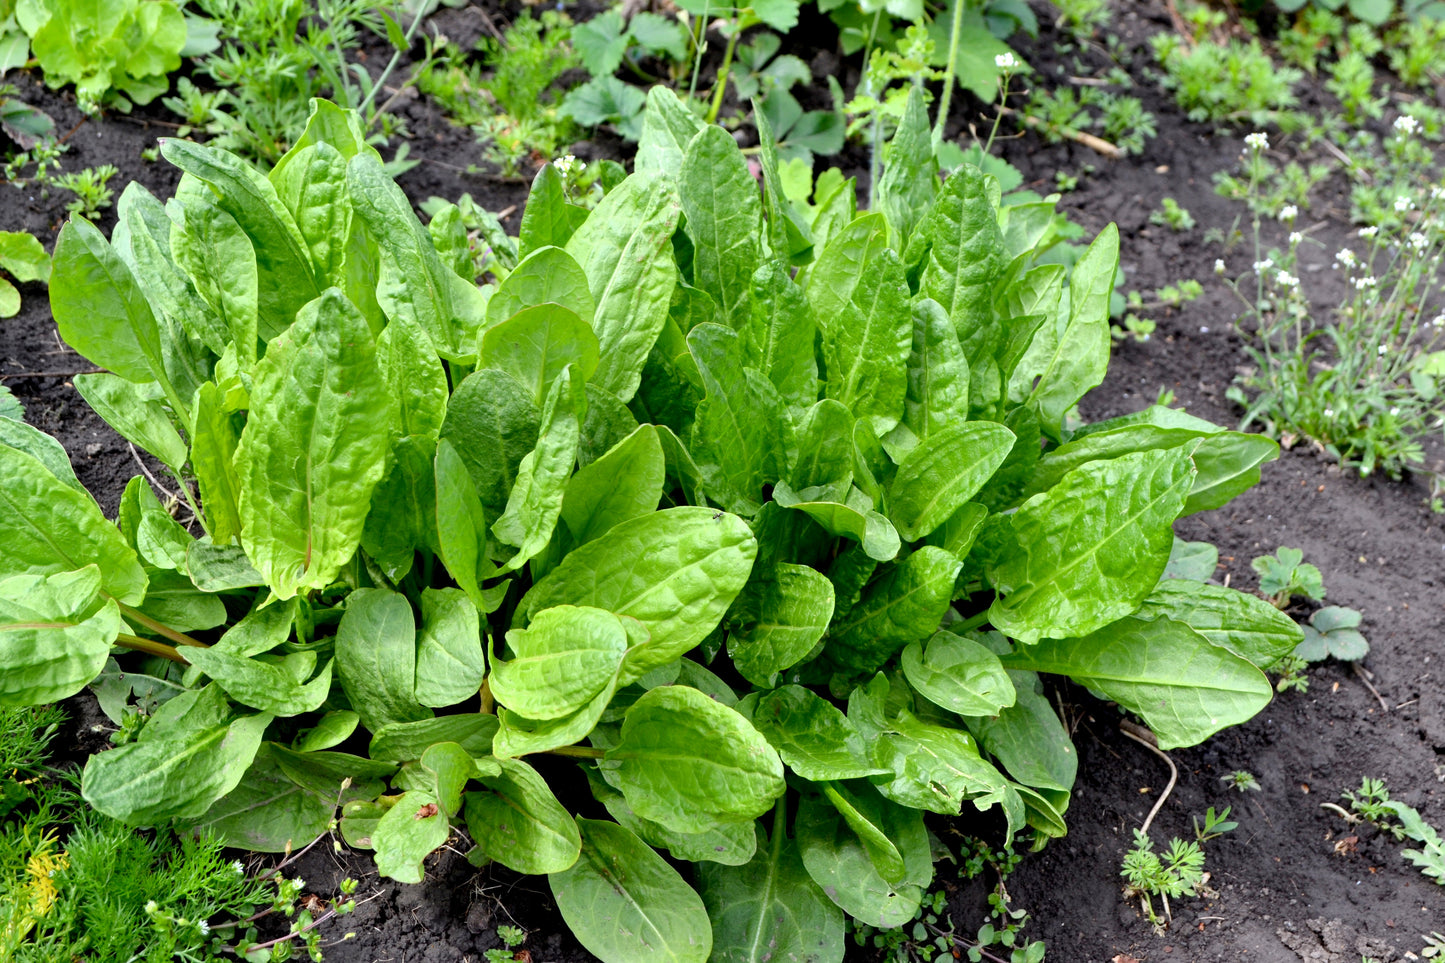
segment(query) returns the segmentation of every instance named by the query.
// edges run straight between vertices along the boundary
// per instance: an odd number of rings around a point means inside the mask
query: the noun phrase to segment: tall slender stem
[[[419,27],[422,18],[429,6],[424,3],[419,3],[417,11],[404,37],[406,44],[406,50],[400,49],[395,50],[392,56],[372,87],[367,96],[357,108],[359,114],[365,116],[367,110],[391,73],[398,64],[403,53],[410,49],[410,45]]]
[[[733,28],[728,40],[723,59],[715,85],[712,101],[706,119],[706,123],[711,124],[715,123],[725,91],[736,46],[742,31],[739,21],[736,17],[733,21]]]
[[[943,84],[933,136],[935,150],[942,140],[955,81],[958,48],[961,36],[962,12],[962,0],[954,0],[952,12],[952,21],[950,35],[950,43]]]
[[[121,612],[127,619],[144,627],[172,641],[179,645],[206,648],[207,644],[199,641],[185,634],[172,629],[147,616],[135,609],[117,601],[118,606]]]
[[[162,643],[128,634],[122,633],[116,637],[116,644],[126,648],[157,656],[183,664],[189,664],[176,648]]]
[[[546,754],[575,758],[598,759],[605,757],[605,750],[591,747],[572,745],[559,747],[546,751]]]

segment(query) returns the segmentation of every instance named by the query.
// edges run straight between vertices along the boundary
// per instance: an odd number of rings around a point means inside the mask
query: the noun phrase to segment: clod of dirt
[[[1354,933],[1339,919],[1314,918],[1307,920],[1305,931],[1290,923],[1276,931],[1281,941],[1298,955],[1300,960],[1309,963],[1357,963],[1362,957],[1387,963],[1401,958],[1396,949],[1383,941]]]

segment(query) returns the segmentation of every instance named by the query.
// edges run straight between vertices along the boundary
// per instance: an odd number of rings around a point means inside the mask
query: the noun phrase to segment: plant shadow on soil
[[[1212,541],[1221,549],[1218,576],[1246,589],[1255,583],[1248,561],[1283,544],[1298,547],[1323,573],[1330,603],[1361,609],[1372,650],[1366,661],[1388,712],[1345,665],[1312,667],[1309,692],[1284,694],[1252,721],[1173,757],[1181,772],[1178,785],[1153,824],[1156,843],[1192,834],[1191,816],[1229,805],[1240,828],[1206,845],[1214,897],[1174,901],[1174,924],[1160,937],[1122,895],[1119,862],[1168,776],[1162,761],[1118,732],[1119,711],[1068,685],[1053,693],[1074,729],[1081,762],[1067,836],[1024,858],[1007,884],[1014,904],[1032,914],[1025,936],[1048,941],[1049,960],[1072,963],[1241,960],[1358,963],[1363,953],[1387,962],[1421,948],[1423,934],[1445,927],[1445,892],[1407,865],[1395,844],[1365,830],[1354,853],[1337,854],[1334,842],[1354,832],[1321,805],[1371,775],[1437,825],[1445,823],[1445,799],[1436,768],[1445,752],[1445,695],[1435,674],[1445,662],[1444,526],[1426,507],[1428,490],[1416,480],[1361,479],[1302,444],[1265,467],[1262,483],[1223,509],[1190,517],[1176,527],[1182,538]],[[1136,94],[1157,117],[1159,133],[1140,156],[1111,162],[1075,144],[1044,145],[1034,136],[1002,140],[1002,153],[1025,174],[1025,186],[1047,194],[1055,172],[1096,168],[1059,205],[1091,235],[1113,220],[1120,225],[1128,287],[1144,292],[1191,276],[1204,283],[1204,297],[1161,319],[1151,341],[1117,345],[1106,383],[1084,400],[1084,417],[1095,420],[1140,410],[1167,388],[1190,413],[1230,426],[1240,415],[1223,394],[1246,357],[1233,323],[1238,307],[1211,269],[1220,247],[1202,242],[1203,226],[1182,235],[1148,223],[1162,196],[1172,196],[1204,226],[1228,227],[1244,208],[1214,195],[1211,175],[1236,164],[1246,129],[1218,132],[1185,121],[1170,99],[1136,70]],[[357,912],[325,935],[332,963],[480,963],[501,924],[522,926],[533,963],[563,963],[591,958],[565,930],[544,881],[493,868],[477,871],[450,847],[428,861],[426,882],[411,887],[377,879],[368,853],[333,853],[325,840],[293,866],[313,891],[329,896],[346,875],[360,880]],[[42,285],[28,284],[20,316],[0,324],[0,378],[26,406],[29,421],[63,441],[83,482],[111,515],[136,463],[127,445],[81,402],[66,376],[13,377],[88,368],[58,341]],[[65,170],[115,163],[118,187],[135,178],[163,198],[175,189],[175,169],[139,159],[171,120],[159,105],[84,124],[72,97],[21,77],[21,97],[49,112],[70,136]],[[464,173],[479,156],[469,133],[450,127],[429,103],[414,99],[402,105],[421,164],[399,179],[414,201],[469,192],[488,210],[520,209],[526,185]],[[0,192],[0,229],[33,231],[50,249],[64,215],[64,199],[23,190]],[[1045,5],[1033,0],[1044,26],[1039,41],[1014,40],[1045,82],[1108,64],[1101,50],[1061,54]],[[1164,0],[1116,2],[1113,26],[1137,67],[1153,71],[1146,38],[1171,26]],[[1350,236],[1338,174],[1312,211],[1312,233],[1332,251]],[[983,884],[958,882],[945,862],[939,876],[960,932],[970,934],[983,919]],[[77,761],[103,745],[93,700],[80,696],[62,750]],[[958,98],[949,130],[985,129],[992,116],[966,96]],[[443,10],[441,29],[455,38],[479,30],[475,10]],[[1218,777],[1238,768],[1257,774],[1262,791],[1241,796],[1223,787]],[[932,822],[936,832],[978,832],[992,821],[968,816]],[[833,53],[798,49],[820,77],[840,70]],[[866,155],[852,147],[835,163],[866,178]],[[580,156],[617,156],[617,144],[601,140],[577,146]],[[1238,247],[1224,254],[1236,274],[1253,257]],[[850,946],[849,960],[876,959],[874,951]]]

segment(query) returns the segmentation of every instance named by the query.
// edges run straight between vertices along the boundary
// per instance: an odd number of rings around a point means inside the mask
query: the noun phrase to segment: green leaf
[[[515,758],[525,755],[551,751],[560,747],[572,745],[584,739],[596,729],[616,690],[617,678],[615,672],[607,678],[591,700],[569,714],[554,719],[542,720],[528,718],[501,706],[497,711],[500,726],[494,741],[493,752],[499,758]]]
[[[804,779],[819,781],[862,778],[888,772],[873,764],[860,733],[842,712],[826,700],[802,686],[788,685],[765,694],[757,701],[751,716],[751,722],[777,751],[784,764]]]
[[[619,523],[655,512],[661,499],[665,482],[665,459],[657,431],[651,424],[639,427],[599,458],[578,470],[567,483],[561,516],[577,545],[583,545],[605,534]]]
[[[479,584],[494,570],[487,553],[487,536],[488,526],[485,511],[460,456],[450,442],[444,439],[438,444],[435,461],[437,542],[440,555],[448,572],[480,611],[489,611],[487,597]]]
[[[722,824],[702,833],[692,834],[675,832],[639,816],[631,810],[622,794],[607,782],[594,766],[586,770],[591,791],[617,822],[639,836],[651,846],[668,849],[675,859],[691,862],[716,862],[732,866],[745,864],[753,857],[756,842],[754,824],[745,822]]]
[[[1322,661],[1331,656],[1341,661],[1352,662],[1363,658],[1369,651],[1369,643],[1357,629],[1363,616],[1357,610],[1336,606],[1326,606],[1311,614],[1309,623],[1303,627],[1303,640],[1293,650],[1294,656],[1312,662]],[[1276,613],[1287,619],[1282,613]]]
[[[700,643],[714,628],[747,581],[758,546],[748,526],[736,517],[703,508],[679,507],[646,515],[617,524],[606,534],[571,552],[526,594],[520,607],[529,617],[556,605],[592,606],[639,620],[650,634],[650,640],[631,651],[624,666],[623,683],[670,662]]]
[[[484,333],[481,346],[480,365],[502,371],[530,390],[533,401],[540,409],[560,373],[570,365],[575,367],[584,382],[598,366],[597,340],[590,326],[569,309],[555,304],[543,304],[523,309]]]
[[[1193,455],[1198,474],[1182,514],[1187,515],[1220,507],[1258,482],[1261,475],[1260,466],[1279,457],[1279,444],[1265,436],[1236,432],[1222,432],[1203,441]]]
[[[449,821],[435,794],[424,790],[412,790],[401,795],[379,820],[371,834],[377,869],[380,875],[402,883],[417,884],[424,879],[424,858],[445,843],[450,833]]]
[[[1012,777],[1029,786],[1045,791],[1068,792],[1072,790],[1078,766],[1078,755],[1063,724],[1045,695],[1036,673],[1010,670],[1009,675],[1017,695],[1017,702],[993,714],[965,719],[968,727],[983,748],[1003,765]]]
[[[599,342],[601,363],[590,380],[627,402],[637,390],[642,367],[666,319],[676,276],[671,240],[681,210],[676,191],[667,175],[635,173],[609,192],[567,243],[566,249],[584,269],[597,311],[593,324]]]
[[[476,606],[462,590],[446,588],[440,589],[426,588],[421,593],[422,622],[418,636],[414,689],[416,701],[424,706],[441,707],[460,703],[479,691],[486,672],[480,617]]]
[[[485,368],[470,375],[458,385],[449,402],[440,437],[454,446],[475,484],[477,494],[490,516],[499,516],[504,509],[521,460],[536,446],[541,410],[532,402],[529,391],[502,370]]]
[[[1157,736],[1159,747],[1166,750],[1200,743],[1218,730],[1247,721],[1268,704],[1274,691],[1265,675],[1248,661],[1212,643],[1184,623],[1162,616],[1149,621],[1123,618],[1085,637],[1061,640],[1047,639],[1003,657],[1007,667],[1065,675],[1099,695],[1139,715]]]
[[[664,173],[671,174],[680,170],[688,146],[703,126],[701,122],[678,97],[676,93],[664,85],[655,85],[648,90],[634,169],[642,173]]]
[[[564,117],[568,117],[585,127],[598,127],[610,123],[625,140],[636,141],[641,133],[641,113],[645,105],[645,97],[641,90],[624,82],[614,75],[603,75],[571,90],[564,98],[557,112]]]
[[[914,303],[912,345],[908,363],[908,384],[902,423],[890,433],[890,440],[897,447],[900,433],[911,433],[914,439],[925,440],[931,435],[968,418],[970,370],[951,321],[937,302],[926,298]]]
[[[536,448],[522,459],[505,511],[492,526],[492,531],[500,541],[519,547],[517,553],[503,565],[502,571],[515,570],[545,548],[551,539],[560,514],[569,477],[575,467],[585,400],[584,381],[569,367],[564,367],[549,393],[544,407]]]
[[[348,246],[353,234],[353,210],[347,187],[347,157],[351,155],[330,143],[320,141],[294,147],[268,175],[282,203],[292,215],[307,248],[311,262],[321,283],[345,287],[347,281],[347,264]]]
[[[1230,589],[1191,581],[1174,579],[1162,581],[1144,601],[1133,617],[1146,620],[1166,616],[1189,626],[1210,641],[1261,668],[1269,668],[1283,656],[1292,653],[1305,636],[1295,621],[1263,599]]]
[[[505,636],[512,659],[494,659],[490,687],[498,702],[517,713],[534,720],[556,719],[572,714],[588,704],[615,679],[628,645],[627,633],[617,615],[595,608],[564,605],[538,611],[526,629],[512,629]]]
[[[144,598],[148,580],[135,552],[113,525],[104,518],[94,500],[57,477],[38,459],[17,449],[0,444],[0,573],[44,575],[76,571],[94,563],[100,570],[101,590],[122,604],[139,605]]]
[[[304,730],[299,742],[294,747],[300,752],[310,752],[331,748],[343,742],[355,732],[360,720],[359,714],[348,710],[334,710],[327,712],[310,730]]]
[[[619,742],[607,751],[606,760],[617,766],[616,777],[629,805],[640,816],[681,832],[701,832],[719,823],[751,820],[765,813],[785,788],[781,761],[762,735],[738,713],[696,690],[680,686],[664,686],[650,690],[629,708],[624,718]]]
[[[251,411],[235,456],[242,487],[239,504],[245,553],[280,599],[329,585],[359,546],[374,487],[382,477],[396,415],[396,404],[384,386],[366,319],[334,287],[302,310],[293,326],[271,343],[256,372]]]
[[[831,628],[827,652],[834,662],[861,672],[873,672],[909,643],[933,635],[952,598],[955,578],[961,566],[958,559],[940,548],[924,545],[871,584],[845,618]]]
[[[236,347],[240,358],[248,367],[255,362],[258,333],[269,341],[290,322],[291,315],[280,322],[274,316],[267,316],[265,330],[259,330],[259,278],[256,254],[251,240],[232,216],[224,210],[208,189],[194,191],[187,203],[172,205],[183,212],[184,226],[173,227],[170,232],[170,247],[176,266],[182,270]]]
[[[549,885],[562,917],[584,948],[605,963],[706,963],[712,950],[712,934],[707,912],[701,900],[669,864],[627,829],[608,821],[582,819],[577,821],[581,837],[581,856],[569,870],[549,875]]]
[[[829,242],[809,272],[808,293],[815,322],[822,336],[827,397],[839,400],[861,420],[868,420],[878,435],[887,434],[902,417],[907,388],[907,365],[912,337],[912,323],[907,303],[909,294],[901,263],[887,244],[887,223],[881,214],[866,214],[857,218]]]
[[[497,718],[491,714],[470,713],[389,724],[375,731],[367,753],[373,760],[401,762],[419,760],[428,747],[444,742],[458,743],[475,759],[491,754],[493,737],[497,730]]]
[[[1004,461],[1015,441],[1014,433],[994,422],[964,422],[960,421],[930,435],[904,457],[888,490],[889,515],[904,541],[914,541],[929,535],[976,495]]]
[[[1187,542],[1176,536],[1171,551],[1170,557],[1163,576],[1164,579],[1182,579],[1205,582],[1212,578],[1218,564],[1219,553],[1217,548],[1209,542]]]
[[[555,166],[549,163],[540,168],[533,182],[520,223],[518,242],[520,256],[524,259],[532,252],[548,246],[564,247],[588,215],[587,209],[569,203],[564,179]]]
[[[901,664],[905,676],[916,692],[936,705],[963,716],[993,716],[1014,703],[1016,696],[1014,687],[997,656],[982,644],[949,632],[938,632],[925,645],[914,641],[902,653]]]
[[[808,408],[797,431],[797,455],[790,470],[789,486],[796,491],[811,489],[825,490],[836,499],[845,499],[851,484],[853,464],[852,436],[854,422],[851,414],[840,402],[825,398]]]
[[[122,623],[116,603],[97,599],[101,584],[100,573],[93,564],[77,571],[46,576],[22,575],[0,580],[0,662],[6,669],[0,676],[0,705],[39,705],[64,699],[80,691],[101,673]]]
[[[184,819],[199,817],[238,785],[255,756],[271,716],[260,713],[195,729],[134,742],[91,756],[83,769],[80,793],[97,811],[132,825],[156,826],[171,818]],[[148,728],[161,721],[153,718]]]
[[[577,862],[581,849],[581,838],[576,822],[557,800],[544,778],[525,762],[500,758],[501,775],[479,779],[487,790],[466,793],[465,818],[472,837],[483,854],[517,872],[529,874],[559,873],[569,869]]]
[[[1011,637],[1031,644],[1044,637],[1065,638],[1091,632],[1135,610],[1162,576],[1173,541],[1172,525],[1182,509],[1195,474],[1187,446],[1156,452],[1141,452],[1102,462],[1091,462],[1069,473],[1053,488],[1028,500],[1013,516],[1003,553],[988,571],[989,580],[1001,593],[988,610],[991,623]]]
[[[314,711],[324,702],[330,691],[333,664],[329,659],[312,681],[302,684],[316,666],[316,653],[307,651],[297,652],[277,661],[267,662],[232,655],[214,648],[186,650],[187,661],[215,681],[235,700],[253,708],[278,716],[291,716]]]
[[[34,457],[56,478],[79,492],[88,494],[83,486],[76,477],[65,449],[57,440],[23,421],[24,409],[7,391],[0,395],[0,410],[4,410],[7,402],[12,404],[17,417],[0,416],[0,446],[7,446]]]
[[[759,267],[751,279],[750,312],[740,330],[743,363],[767,376],[788,406],[794,409],[804,409],[814,405],[818,394],[818,372],[814,346],[817,332],[805,293],[791,277],[787,265],[777,259],[771,259]]]
[[[905,868],[901,879],[891,885],[878,871],[869,850],[832,801],[822,795],[806,794],[801,797],[795,827],[803,863],[812,879],[833,902],[861,923],[891,930],[912,920],[923,899],[923,888],[934,878],[928,835],[920,812],[889,802],[866,784],[855,782],[846,797],[835,795],[854,815],[853,823],[873,827],[871,835],[894,844]]]
[[[27,232],[0,231],[0,266],[19,282],[48,281],[51,271],[51,259],[38,239]]]
[[[897,531],[888,519],[871,508],[871,502],[854,487],[848,494],[846,503],[827,501],[803,501],[784,484],[780,483],[774,488],[774,500],[780,505],[805,513],[831,534],[852,539],[860,544],[869,557],[879,561],[889,561],[898,554],[901,544]]]
[[[588,73],[595,78],[616,73],[629,44],[630,38],[622,14],[616,10],[607,10],[571,29],[571,41]]]
[[[193,421],[189,435],[192,441],[191,460],[212,539],[223,546],[240,535],[241,525],[239,506],[241,481],[235,464],[235,452],[240,442],[241,432],[232,413],[225,410],[221,391],[215,383],[207,382],[196,392],[193,410]]]
[[[712,125],[703,128],[688,145],[679,174],[679,190],[686,231],[694,246],[693,270],[696,286],[711,295],[720,307],[725,323],[738,330],[750,319],[749,287],[762,255],[760,242],[762,206],[757,184],[748,169],[747,162],[733,137],[720,126]]]
[[[905,250],[914,229],[931,206],[938,192],[938,166],[935,159],[924,89],[920,83],[910,87],[904,112],[894,137],[884,150],[883,167],[877,190],[877,208],[885,214],[897,250]]]
[[[358,589],[349,596],[335,636],[336,673],[354,709],[360,714],[364,726],[375,733],[387,724],[425,719],[432,713],[417,702],[415,691],[417,649],[414,616],[405,596],[383,589]]]
[[[821,639],[833,615],[834,597],[832,584],[819,572],[806,566],[780,563],[768,576],[750,584],[747,590],[751,618],[729,634],[728,651],[740,675],[764,688],[775,684],[778,673],[802,661]]]
[[[710,959],[722,963],[765,963],[772,960],[792,960],[801,963],[841,963],[846,945],[843,916],[808,874],[797,843],[787,838],[783,826],[775,826],[771,842],[760,825],[755,828],[757,840],[754,858],[745,865],[735,867],[703,862],[697,870],[702,897],[713,926],[714,953]]]
[[[572,255],[560,247],[541,247],[527,255],[505,278],[488,302],[486,316],[489,327],[500,324],[523,310],[547,304],[555,304],[573,313],[588,327],[593,323],[596,307],[588,285],[588,278]],[[557,348],[568,348],[564,340],[559,338]],[[595,360],[587,371],[589,378],[595,367]],[[525,384],[530,384],[532,380],[519,378]],[[492,363],[483,358],[483,366]]]
[[[156,396],[134,383],[113,374],[78,374],[72,381],[83,399],[124,438],[153,455],[177,474],[186,463],[189,452]]]

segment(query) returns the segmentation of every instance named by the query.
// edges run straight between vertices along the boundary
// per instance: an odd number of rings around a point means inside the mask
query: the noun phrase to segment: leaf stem
[[[948,628],[954,633],[971,631],[980,627],[988,622],[989,608],[984,610],[967,619],[953,625]]]
[[[183,664],[189,664],[176,648],[162,643],[128,634],[122,633],[116,636],[115,644],[130,649],[143,652]]]
[[[405,51],[397,48],[376,80],[367,96],[357,108],[358,113],[364,117],[373,100],[397,65]],[[404,37],[408,50],[423,17],[428,8],[427,4],[423,3],[418,5],[416,13]],[[367,120],[368,128],[375,119]]]
[[[179,645],[203,648],[208,648],[209,646],[185,634],[172,629],[131,607],[116,600],[121,613],[129,620],[138,624]]]
[[[558,747],[550,750],[546,750],[544,754],[548,754],[566,757],[592,759],[602,759],[605,755],[605,751],[601,749],[590,747],[573,745]]]
[[[935,151],[942,142],[956,75],[958,50],[961,33],[963,0],[955,0],[950,33],[950,43],[942,89],[932,140]]]
[[[734,28],[729,36],[722,63],[719,69],[712,100],[706,119],[707,124],[715,123],[724,97],[736,46],[742,32],[740,20],[734,19]]]

